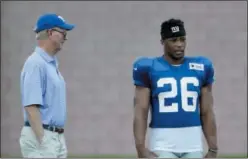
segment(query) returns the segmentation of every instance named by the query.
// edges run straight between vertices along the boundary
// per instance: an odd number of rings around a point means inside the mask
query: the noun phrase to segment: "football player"
[[[164,53],[161,57],[149,58],[144,57],[136,60],[133,65],[133,79],[135,87],[134,110],[134,117],[133,128],[136,148],[138,157],[143,158],[159,157],[160,158],[204,158],[203,153],[202,130],[204,134],[209,147],[208,152],[205,157],[216,158],[218,149],[215,117],[213,108],[212,84],[214,81],[214,69],[211,61],[203,56],[193,57],[189,57],[185,56],[186,38],[186,33],[183,20],[177,19],[170,19],[162,23],[161,28],[161,43],[164,49]],[[149,144],[147,149],[145,142],[147,127],[148,113],[150,109],[151,114]]]

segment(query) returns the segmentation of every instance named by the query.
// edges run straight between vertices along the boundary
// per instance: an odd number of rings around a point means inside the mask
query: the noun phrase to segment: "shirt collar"
[[[58,61],[56,56],[52,56],[50,55],[45,51],[43,51],[45,50],[37,46],[35,49],[36,54],[37,53],[44,59],[48,62],[51,63],[49,62],[53,62],[57,65],[58,65]]]

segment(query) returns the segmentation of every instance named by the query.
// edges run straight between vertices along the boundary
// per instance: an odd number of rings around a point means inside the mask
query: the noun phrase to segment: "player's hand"
[[[157,158],[158,156],[158,155],[151,151],[146,148],[144,149],[139,151],[138,153],[138,157],[141,158]]]
[[[217,158],[217,153],[211,152],[210,151],[206,154],[205,158]]]

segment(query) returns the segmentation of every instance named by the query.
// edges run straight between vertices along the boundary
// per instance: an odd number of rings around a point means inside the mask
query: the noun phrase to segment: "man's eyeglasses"
[[[56,29],[52,29],[50,30],[55,31],[61,33],[64,37],[65,41],[67,38],[66,39],[67,33]]]

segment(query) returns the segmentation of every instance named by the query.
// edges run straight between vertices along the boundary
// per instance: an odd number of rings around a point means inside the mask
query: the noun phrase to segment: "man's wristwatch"
[[[218,149],[215,149],[209,148],[208,151],[213,153],[217,153],[218,151]]]

